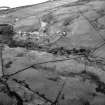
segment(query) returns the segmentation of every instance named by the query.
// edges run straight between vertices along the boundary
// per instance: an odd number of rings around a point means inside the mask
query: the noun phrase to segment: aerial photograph
[[[0,105],[105,105],[105,0],[0,0]]]

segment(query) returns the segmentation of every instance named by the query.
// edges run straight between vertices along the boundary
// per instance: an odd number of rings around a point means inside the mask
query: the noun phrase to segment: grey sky
[[[12,8],[15,7],[23,6],[28,5],[35,4],[47,1],[49,0],[0,0],[0,7],[3,6],[7,6]],[[70,0],[71,2],[76,1],[78,0]]]
[[[47,1],[49,0],[0,0],[0,7],[3,6],[15,7],[27,5],[35,4]]]

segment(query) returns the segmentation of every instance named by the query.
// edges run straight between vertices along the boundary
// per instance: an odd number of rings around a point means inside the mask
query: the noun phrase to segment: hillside
[[[0,44],[1,42],[0,51],[0,85],[0,105],[14,105],[14,103],[17,105],[105,105],[105,43],[105,0],[82,0],[71,2],[68,0],[53,0],[38,4],[20,7],[3,10],[0,11]]]

